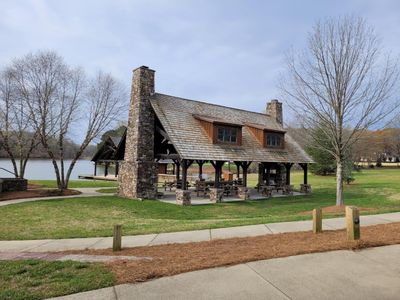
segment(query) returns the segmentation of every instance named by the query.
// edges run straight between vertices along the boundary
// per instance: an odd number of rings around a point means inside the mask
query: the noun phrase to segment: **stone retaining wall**
[[[26,179],[16,178],[0,178],[0,193],[2,192],[21,191],[26,191],[27,189],[28,183]]]

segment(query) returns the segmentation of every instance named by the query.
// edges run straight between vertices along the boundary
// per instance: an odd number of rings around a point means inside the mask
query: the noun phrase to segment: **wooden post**
[[[214,187],[217,188],[219,188],[220,184],[220,179],[222,171],[222,166],[223,166],[225,162],[223,161],[210,161],[213,166],[215,170],[215,183]]]
[[[179,162],[175,162],[176,166],[176,181],[178,182],[180,178],[180,164]]]
[[[286,172],[286,185],[290,185],[290,171],[293,164],[294,163],[287,163],[285,164]]]
[[[181,164],[182,166],[182,190],[187,190],[187,168],[188,170],[187,164],[187,160],[185,159],[183,159]]]
[[[302,167],[303,171],[303,184],[308,184],[308,164],[306,163],[300,163],[299,165]]]
[[[113,251],[120,251],[122,248],[122,225],[114,225],[113,234]]]
[[[313,210],[313,233],[321,233],[322,231],[322,212],[321,208],[317,208]]]
[[[347,239],[350,240],[356,240],[360,239],[360,224],[359,211],[357,207],[351,206],[346,206],[346,215],[347,235]]]
[[[199,178],[200,180],[204,177],[202,176],[203,174],[203,164],[206,162],[202,160],[198,160],[195,162],[197,162],[199,169]]]
[[[94,176],[98,175],[97,174],[97,162],[96,160],[94,167]]]
[[[303,182],[304,184],[308,184],[308,165],[306,164],[304,164],[304,176],[303,180],[304,178]]]
[[[108,175],[108,169],[109,163],[107,162],[105,162],[104,177],[107,177]]]
[[[237,161],[234,161],[235,164],[237,168],[237,179],[241,178],[240,177],[240,170],[241,162]]]
[[[259,163],[258,166],[258,193],[260,190],[260,186],[263,185],[264,181],[263,183],[263,179],[264,165],[263,163]]]
[[[115,177],[117,177],[119,172],[119,163],[120,162],[116,161],[115,166]]]

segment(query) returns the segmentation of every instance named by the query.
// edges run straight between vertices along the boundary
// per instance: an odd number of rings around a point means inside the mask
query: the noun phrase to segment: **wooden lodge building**
[[[283,191],[290,192],[290,171],[293,164],[298,164],[304,169],[304,182],[300,187],[302,192],[310,192],[310,186],[307,181],[307,164],[314,162],[283,128],[282,104],[277,99],[267,103],[266,113],[259,113],[156,93],[154,76],[156,72],[143,65],[133,71],[131,99],[127,132],[117,144],[109,142],[104,143],[104,149],[100,151],[96,160],[119,160],[119,195],[128,198],[140,198],[155,199],[159,194],[157,189],[158,165],[159,160],[172,160],[176,166],[176,186],[177,201],[190,202],[190,190],[187,183],[187,169],[193,164],[198,164],[200,181],[201,183],[202,167],[205,162],[210,162],[215,170],[215,177],[209,190],[211,198],[220,198],[222,192],[221,172],[225,162],[235,163],[242,172],[242,177],[236,190],[240,197],[248,198],[247,171],[250,163],[257,163],[259,167],[259,187],[278,186],[284,187]],[[107,157],[105,149],[112,148]]]

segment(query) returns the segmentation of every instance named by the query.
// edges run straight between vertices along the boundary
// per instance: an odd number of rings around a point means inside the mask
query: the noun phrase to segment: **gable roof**
[[[274,131],[284,131],[281,125],[269,115],[197,101],[156,93],[151,98],[150,102],[157,116],[168,135],[181,158],[186,159],[237,161],[276,162],[307,163],[314,162],[297,143],[287,134],[285,134],[285,149],[268,149],[259,144],[248,128],[246,124],[255,124],[264,129],[268,129]],[[242,145],[238,146],[234,145],[218,144],[211,143],[207,135],[196,116],[200,116],[204,119],[215,120],[224,120],[232,124],[242,125]]]
[[[111,160],[115,152],[116,146],[114,142],[111,138],[112,137],[107,136],[107,137],[99,146],[97,150],[93,156],[91,160],[92,161]]]

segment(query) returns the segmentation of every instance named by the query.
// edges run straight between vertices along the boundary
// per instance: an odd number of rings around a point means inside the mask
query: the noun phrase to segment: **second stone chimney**
[[[279,124],[283,126],[283,118],[282,103],[275,99],[274,99],[267,103],[266,109],[266,113],[276,120]]]

